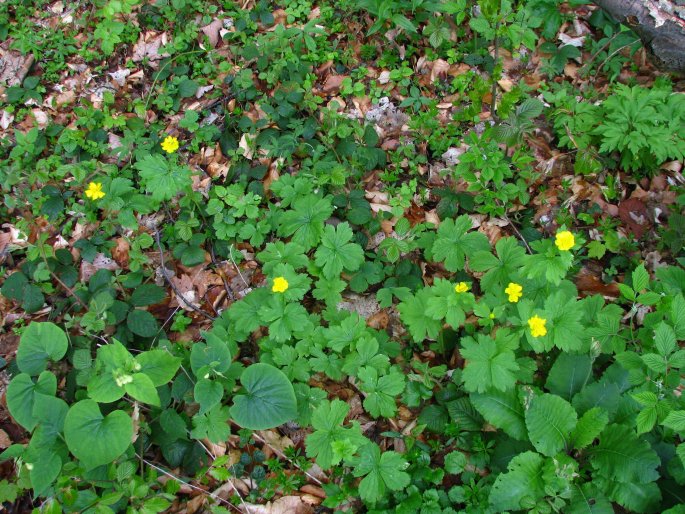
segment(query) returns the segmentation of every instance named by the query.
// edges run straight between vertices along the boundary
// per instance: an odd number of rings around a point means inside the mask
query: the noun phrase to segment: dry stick
[[[167,273],[165,265],[164,254],[159,235],[159,231],[155,229],[155,238],[160,254],[161,268],[161,272],[166,281],[168,282],[176,294],[182,301],[186,305],[196,312],[213,321],[215,317],[192,304],[193,303],[188,302],[183,294],[171,280]]]
[[[42,259],[45,264],[47,269],[52,277],[57,281],[66,292],[76,300],[78,304],[82,306],[88,312],[88,307],[75,293],[71,287],[67,286],[50,268],[47,259],[44,253],[41,248],[40,254]]]
[[[146,460],[140,455],[136,454],[144,463],[167,476],[177,482],[180,483],[209,496],[217,501],[222,502],[230,507],[234,508],[237,512],[241,512],[241,510],[230,502],[211,492],[201,488],[183,480],[151,462]],[[247,510],[244,500],[235,486],[229,480],[229,482]]]
[[[320,480],[302,468],[295,462],[287,457],[281,450],[275,447],[254,431],[251,436],[253,437],[273,450],[279,457],[283,458],[299,469],[307,476],[317,483],[318,485],[322,486],[323,484]]]
[[[228,296],[231,301],[235,301],[235,297],[225,277],[223,270],[221,270],[216,260],[215,254],[213,248],[213,244],[212,246],[210,242],[209,248],[210,250],[210,254],[213,266],[216,268],[218,273],[221,278],[226,292]]]
[[[516,226],[507,215],[506,211],[504,211],[503,216],[506,221],[507,221],[514,231],[519,238],[523,243],[530,254],[533,254],[533,252],[526,240]]]

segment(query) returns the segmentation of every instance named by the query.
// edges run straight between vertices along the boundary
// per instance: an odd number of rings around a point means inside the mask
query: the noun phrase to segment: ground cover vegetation
[[[6,0],[0,4],[2,106],[0,116],[0,294],[1,328],[0,499],[9,512],[252,513],[368,512],[373,513],[685,513],[685,252],[683,159],[685,155],[685,82],[654,70],[634,33],[591,5],[553,0],[317,0],[269,1],[157,0],[36,1]]]

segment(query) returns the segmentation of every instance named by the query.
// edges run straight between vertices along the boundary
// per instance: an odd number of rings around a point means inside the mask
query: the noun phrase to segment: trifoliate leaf
[[[404,489],[410,482],[410,476],[404,470],[410,465],[401,455],[393,451],[387,451],[382,453],[378,445],[371,443],[360,449],[360,459],[354,470],[354,476],[358,477],[365,476],[359,484],[359,494],[363,500],[373,504],[377,502],[385,496],[388,490],[397,491]]]

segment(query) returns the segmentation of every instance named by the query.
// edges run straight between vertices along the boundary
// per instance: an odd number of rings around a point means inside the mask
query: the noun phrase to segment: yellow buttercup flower
[[[468,291],[469,290],[469,286],[466,282],[461,282],[456,285],[455,285],[454,289],[456,293],[463,293]]]
[[[103,198],[106,194],[102,190],[102,184],[98,182],[90,182],[85,192],[86,197],[92,200],[97,200]]]
[[[569,231],[561,231],[556,234],[555,245],[562,251],[567,251],[571,249],[575,244],[575,239],[573,234]]]
[[[508,295],[509,302],[516,303],[522,297],[523,289],[521,285],[516,283],[510,282],[504,292]]]
[[[536,315],[528,319],[528,324],[530,328],[533,337],[541,337],[547,335],[546,323],[546,319],[543,319]]]
[[[176,152],[179,147],[179,142],[177,138],[172,136],[167,136],[161,144],[163,150],[170,154]]]
[[[272,291],[275,292],[282,293],[286,291],[288,289],[289,285],[287,280],[283,277],[276,277],[273,282]]]

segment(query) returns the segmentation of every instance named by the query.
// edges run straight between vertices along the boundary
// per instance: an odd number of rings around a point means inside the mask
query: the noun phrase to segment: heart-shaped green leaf
[[[39,377],[35,384],[28,374],[23,373],[16,376],[7,387],[6,396],[7,405],[11,415],[17,422],[29,431],[32,431],[39,420],[33,415],[33,411],[35,399],[38,393],[49,396],[54,396],[56,392],[57,382],[55,375],[45,370]]]
[[[20,343],[17,353],[17,365],[21,371],[30,375],[34,376],[39,374],[45,370],[48,360],[59,361],[65,354],[68,347],[68,343],[66,335],[63,330],[53,323],[49,322],[32,322],[21,336]]]
[[[284,373],[273,366],[263,363],[248,366],[241,375],[241,381],[246,393],[235,397],[231,415],[236,423],[242,427],[254,430],[262,430],[278,426],[297,417],[297,402],[292,384]]]
[[[133,424],[131,418],[123,411],[114,411],[105,417],[101,414],[98,404],[91,400],[82,400],[72,406],[66,416],[64,430],[65,439],[70,452],[81,460],[88,469],[110,463],[124,453],[131,443],[133,432]]]

